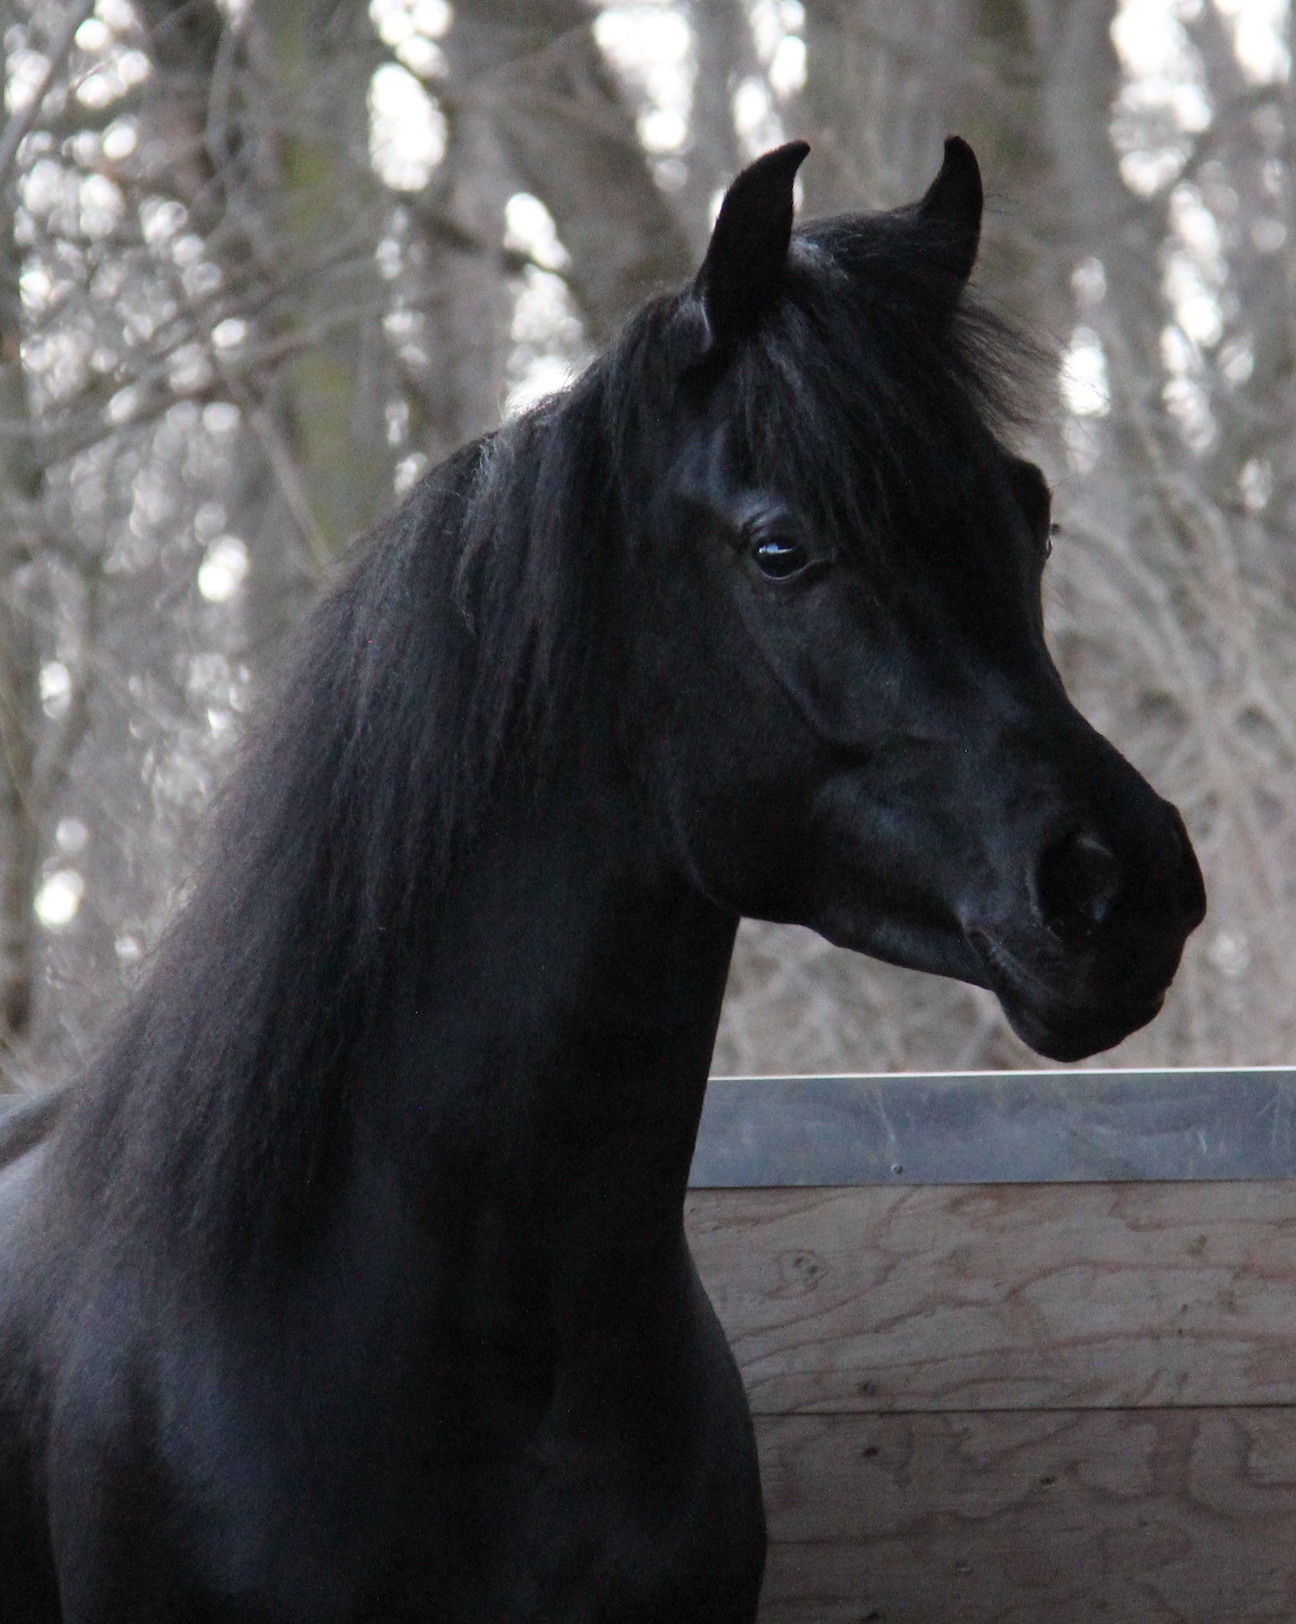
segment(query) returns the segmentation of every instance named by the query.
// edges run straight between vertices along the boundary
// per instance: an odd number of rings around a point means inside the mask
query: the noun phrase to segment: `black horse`
[[[982,187],[971,149],[951,139],[940,175],[917,206],[790,229],[800,142],[766,155],[734,181],[695,284],[647,306],[572,389],[448,460],[376,534],[347,582],[314,614],[292,673],[229,790],[196,891],[89,1076],[11,1133],[0,1201],[0,1606],[9,1624],[750,1624],[757,1606],[765,1537],[751,1428],[737,1371],[690,1260],[681,1226],[686,1177],[738,917],[801,921],[849,948],[994,988],[1018,1033],[1043,1054],[1071,1060],[1110,1045],[1155,1014],[1205,900],[1181,819],[1071,707],[1044,646],[1039,589],[1051,528],[1043,476],[1004,447],[1011,341],[964,293],[979,238]]]

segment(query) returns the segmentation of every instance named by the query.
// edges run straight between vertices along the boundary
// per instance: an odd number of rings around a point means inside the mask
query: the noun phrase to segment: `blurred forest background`
[[[1053,478],[1062,533],[1046,578],[1048,627],[1078,703],[1184,811],[1206,868],[1212,906],[1163,1017],[1107,1060],[1148,1065],[1296,1061],[1296,259],[1288,7],[1280,0],[669,0],[606,6],[555,0],[2,0],[5,97],[0,162],[0,1087],[35,1086],[83,1055],[183,895],[195,828],[292,627],[330,578],[349,540],[449,449],[567,378],[643,296],[692,273],[721,187],[745,160],[790,134],[807,136],[803,215],[908,202],[934,175],[947,131],[973,140],[991,191],[980,287],[1057,355],[1032,450]],[[1033,1063],[982,993],[853,958],[798,930],[744,925],[716,1058],[717,1071],[974,1068]]]

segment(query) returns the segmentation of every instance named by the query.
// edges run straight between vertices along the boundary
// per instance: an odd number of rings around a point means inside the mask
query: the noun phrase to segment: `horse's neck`
[[[611,792],[582,794],[578,783],[495,819],[490,836],[453,879],[437,924],[410,961],[368,1089],[382,1154],[400,1158],[408,1186],[457,1190],[464,1200],[485,1189],[554,1210],[589,1185],[607,1182],[616,1199],[679,1214],[737,921],[699,898],[636,836],[630,798]]]

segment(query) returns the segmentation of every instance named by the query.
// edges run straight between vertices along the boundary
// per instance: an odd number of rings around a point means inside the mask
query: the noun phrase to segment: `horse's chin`
[[[1155,1018],[1164,1004],[1164,993],[1130,1006],[1083,1010],[1056,1006],[1040,1008],[1000,990],[998,996],[1008,1022],[1017,1036],[1035,1052],[1048,1059],[1061,1062],[1080,1061],[1110,1049]]]
[[[1156,1017],[1162,1007],[1178,957],[1151,970],[1141,988],[1128,988],[1124,996],[1094,986],[1092,964],[1085,973],[1066,974],[1064,966],[1054,961],[1048,973],[1033,972],[992,938],[974,930],[968,934],[986,969],[986,983],[995,993],[1014,1033],[1035,1052],[1054,1061],[1073,1062],[1109,1050]]]

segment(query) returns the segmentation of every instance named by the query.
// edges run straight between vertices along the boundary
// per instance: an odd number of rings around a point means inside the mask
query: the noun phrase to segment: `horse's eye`
[[[806,547],[794,537],[784,534],[768,534],[756,537],[751,546],[751,554],[761,572],[768,578],[776,580],[785,580],[801,572],[810,563],[810,556]]]

